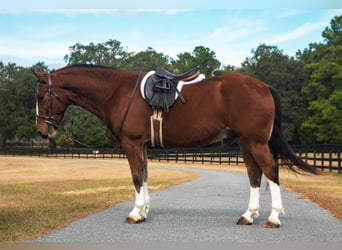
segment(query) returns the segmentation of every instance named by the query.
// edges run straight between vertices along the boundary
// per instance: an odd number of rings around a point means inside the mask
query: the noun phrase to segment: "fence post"
[[[314,154],[313,157],[314,158],[313,161],[313,165],[316,166],[316,150],[314,150],[313,153]]]
[[[325,167],[324,164],[324,152],[321,152],[321,158],[322,170],[322,172]]]
[[[239,153],[240,152],[236,151],[236,165],[239,165]]]
[[[342,168],[341,164],[342,166],[341,159],[341,150],[338,150],[337,154],[338,168],[338,173],[341,174],[341,166]]]
[[[329,150],[329,172],[333,171],[332,170],[332,150]]]

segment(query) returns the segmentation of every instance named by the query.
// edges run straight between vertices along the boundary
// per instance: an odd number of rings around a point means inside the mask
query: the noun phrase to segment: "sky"
[[[111,39],[119,41],[128,52],[137,52],[145,50],[150,47],[161,53],[176,59],[178,54],[186,52],[192,52],[196,46],[204,46],[215,52],[217,58],[222,64],[238,66],[248,57],[252,56],[251,51],[261,44],[276,46],[289,56],[294,56],[297,51],[307,48],[310,43],[317,42],[323,42],[322,31],[327,27],[334,16],[342,15],[342,0],[303,0],[299,1],[289,0],[284,4],[279,1],[263,0],[254,1],[250,0],[231,1],[207,0],[166,0],[162,1],[148,0],[143,1],[133,0],[118,1],[108,0],[78,0],[40,1],[36,0],[26,1],[15,0],[7,1],[0,0],[0,57],[0,61],[6,63],[11,62],[25,67],[33,65],[38,62],[44,62],[51,69],[55,69],[65,66],[64,56],[70,52],[69,47],[75,44],[103,43]]]

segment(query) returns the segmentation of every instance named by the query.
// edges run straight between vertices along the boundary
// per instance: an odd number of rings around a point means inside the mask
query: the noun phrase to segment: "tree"
[[[28,139],[36,137],[35,122],[35,107],[36,85],[37,87],[36,79],[32,73],[32,69],[46,70],[46,66],[42,63],[38,63],[31,68],[26,68],[15,65],[17,64],[11,63],[4,65],[1,61],[0,66],[0,147],[5,147],[7,141],[13,139]]]
[[[324,41],[327,45],[335,47],[340,46],[342,45],[342,15],[338,16],[336,16],[332,19],[330,23],[330,27],[326,27],[324,31],[322,32],[322,36],[324,39]]]
[[[133,71],[144,71],[157,70],[161,68],[165,68],[167,69],[169,68],[169,64],[170,58],[162,53],[158,53],[157,51],[150,47],[149,47],[144,51],[143,51],[136,53],[131,54],[122,64],[121,69],[123,69]]]
[[[191,69],[197,66],[200,66],[200,71],[208,77],[214,76],[216,71],[220,69],[221,64],[216,57],[216,53],[208,48],[202,46],[198,46],[194,48],[192,53],[187,52],[181,53],[177,55],[177,59],[172,61],[172,65],[173,71],[177,73],[181,73]]]
[[[309,104],[309,117],[305,120],[301,126],[301,138],[306,143],[342,143],[342,52],[342,16],[335,16],[330,23],[331,27],[326,27],[322,34],[324,41],[323,43],[314,43],[310,44],[309,49],[304,50],[300,55],[306,63],[305,69],[310,76],[309,81],[302,91]]]
[[[217,75],[221,75],[226,73],[233,72],[237,71],[237,68],[235,66],[231,65],[227,64],[229,65],[223,65],[221,68],[221,69],[215,71],[214,73],[217,77]]]
[[[123,60],[124,60],[131,55],[124,49],[119,41],[110,39],[106,42],[96,44],[92,43],[85,45],[78,43],[74,45],[69,47],[70,52],[69,55],[65,55],[64,59],[69,65],[74,64],[79,64],[81,63],[108,66],[116,68],[120,68],[120,66]]]

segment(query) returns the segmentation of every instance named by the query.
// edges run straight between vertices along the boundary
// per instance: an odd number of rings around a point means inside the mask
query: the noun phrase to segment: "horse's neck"
[[[87,96],[83,95],[73,95],[73,97],[71,99],[71,103],[74,105],[81,107],[86,110],[92,113],[98,117],[102,120],[103,120],[103,115],[101,102],[97,101],[101,98],[95,98],[95,95],[93,98],[91,95]]]
[[[67,89],[70,91],[69,97],[72,104],[79,106],[92,113],[98,117],[102,120],[104,120],[104,107],[111,98],[116,91],[119,86],[119,83],[116,83],[113,79],[113,83],[109,83],[102,79],[94,77],[93,75],[84,74],[80,80],[75,73],[75,75],[68,85]]]

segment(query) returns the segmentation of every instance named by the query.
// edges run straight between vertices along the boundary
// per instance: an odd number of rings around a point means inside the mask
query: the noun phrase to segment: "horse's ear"
[[[36,71],[33,71],[33,73],[37,78],[38,80],[42,82],[46,82],[46,74],[41,73]]]

